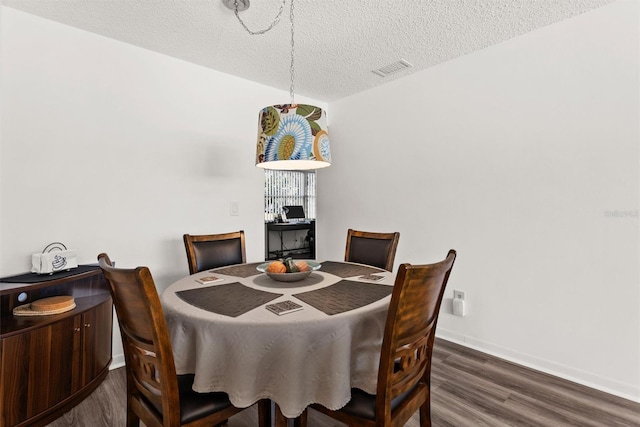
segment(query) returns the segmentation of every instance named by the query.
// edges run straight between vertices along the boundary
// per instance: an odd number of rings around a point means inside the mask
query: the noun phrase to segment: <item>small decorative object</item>
[[[378,281],[384,279],[384,278],[385,277],[374,274],[368,274],[358,277],[361,279],[372,281]]]
[[[208,284],[220,281],[224,280],[223,279],[219,277],[215,276],[204,276],[206,277],[201,277],[195,280],[199,283],[204,284]]]
[[[57,296],[53,297],[49,297],[34,301],[31,303],[18,306],[13,309],[13,314],[16,316],[40,316],[58,314],[73,310],[76,306],[74,298],[71,296]]]
[[[269,304],[265,306],[266,309],[278,315],[283,315],[304,309],[302,308],[304,307],[290,300],[286,300],[272,304]]]
[[[41,253],[32,255],[32,265],[31,272],[39,274],[52,274],[55,272],[73,269],[78,267],[76,250],[68,250],[64,244],[59,242],[53,242],[45,247]]]
[[[284,282],[292,282],[302,280],[310,275],[314,271],[320,269],[321,264],[313,261],[299,260],[296,261],[290,258],[273,261],[264,263],[258,266],[257,270],[266,274],[273,280]]]

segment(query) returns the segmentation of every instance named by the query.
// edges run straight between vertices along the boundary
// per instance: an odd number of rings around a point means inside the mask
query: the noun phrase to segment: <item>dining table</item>
[[[177,374],[194,374],[193,390],[197,392],[225,391],[235,407],[248,407],[262,399],[271,399],[286,418],[298,418],[310,404],[317,403],[331,409],[341,408],[350,400],[352,387],[375,395],[379,360],[387,313],[394,280],[392,272],[361,264],[333,261],[322,261],[319,268],[302,280],[293,282],[276,281],[256,268],[264,263],[239,264],[196,273],[176,281],[162,292],[161,299],[173,350]],[[295,303],[303,308],[284,314],[276,314],[266,307],[285,301]]]

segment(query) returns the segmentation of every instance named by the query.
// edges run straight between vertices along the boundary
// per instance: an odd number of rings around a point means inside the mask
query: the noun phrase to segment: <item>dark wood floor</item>
[[[541,373],[443,340],[437,340],[434,350],[432,373],[432,419],[434,427],[453,426],[457,427],[502,426],[592,426],[596,427],[629,426],[640,426],[640,404]],[[101,427],[125,426],[125,382],[124,367],[110,372],[105,382],[90,396],[71,411],[48,426],[54,427],[73,426]],[[253,407],[229,419],[229,427],[257,427],[257,409]],[[314,411],[310,411],[308,423],[310,427],[342,426],[341,424]],[[417,414],[407,423],[407,427],[419,427]]]

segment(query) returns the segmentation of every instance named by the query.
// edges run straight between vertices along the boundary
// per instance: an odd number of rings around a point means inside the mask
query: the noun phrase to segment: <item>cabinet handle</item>
[[[77,327],[78,328],[74,328],[75,333],[76,332],[80,332],[81,328]]]
[[[89,327],[92,325],[89,323],[85,323],[84,325],[85,327]]]

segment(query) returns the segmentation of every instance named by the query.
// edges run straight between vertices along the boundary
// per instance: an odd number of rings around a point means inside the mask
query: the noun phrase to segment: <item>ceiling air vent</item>
[[[385,77],[391,74],[401,71],[410,67],[413,65],[406,61],[402,59],[398,61],[390,64],[378,69],[371,71],[374,73],[382,77]]]

